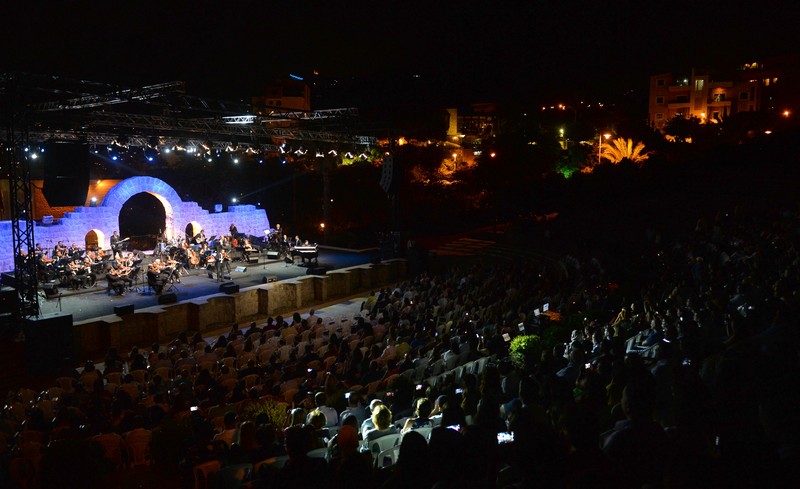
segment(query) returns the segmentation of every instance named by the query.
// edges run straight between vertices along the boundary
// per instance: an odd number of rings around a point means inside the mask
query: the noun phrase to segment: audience
[[[0,429],[14,485],[23,486],[22,462],[34,464],[42,447],[114,432],[126,439],[153,436],[171,426],[167,421],[186,423],[180,468],[186,487],[193,487],[192,466],[214,459],[227,466],[287,456],[285,466],[265,464],[249,483],[252,487],[499,487],[790,487],[800,485],[796,449],[800,432],[794,411],[800,390],[793,388],[798,355],[797,313],[800,267],[798,216],[786,213],[759,220],[721,213],[711,224],[701,220],[688,236],[671,242],[652,232],[639,257],[625,257],[629,270],[622,281],[597,257],[568,255],[556,260],[452,268],[438,275],[426,273],[369,295],[361,315],[346,321],[328,321],[322,311],[309,311],[308,320],[295,313],[289,325],[279,316],[241,331],[237,324],[210,344],[185,332],[167,346],[153,345],[145,355],[136,346],[126,355],[109,348],[103,369],[90,362],[65,385],[39,394],[23,390],[8,395]],[[366,442],[402,432],[394,466],[377,469],[364,449]],[[538,334],[542,349],[521,364],[510,362],[509,341],[521,334]],[[314,447],[328,447],[327,459],[307,456]],[[416,429],[433,427],[428,443]]]

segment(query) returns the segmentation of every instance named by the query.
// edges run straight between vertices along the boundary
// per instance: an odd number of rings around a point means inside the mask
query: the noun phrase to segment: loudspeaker
[[[248,260],[248,264],[258,264],[259,260],[260,259],[256,256],[250,256]]]
[[[269,283],[276,282],[278,279],[279,278],[275,275],[271,275],[269,276],[264,276],[262,280],[262,283]]]
[[[0,283],[4,286],[12,287],[16,288],[17,283],[14,273],[2,273],[0,276]]]
[[[24,322],[25,348],[26,362],[30,371],[36,373],[54,374],[64,367],[74,367],[73,362],[74,351],[73,346],[73,319],[72,314],[64,313],[54,313],[33,318],[26,318]]]
[[[55,283],[45,283],[41,285],[47,299],[58,297],[59,293],[59,289]]]
[[[167,293],[159,296],[158,300],[158,304],[162,305],[167,304],[171,304],[177,302],[177,297],[175,293]]]
[[[324,267],[317,266],[315,267],[309,266],[306,273],[308,275],[326,275],[327,269]]]
[[[239,285],[232,282],[228,282],[221,284],[219,288],[219,291],[224,293],[229,294],[237,293],[239,290]]]
[[[279,252],[277,251],[267,251],[267,258],[270,259],[279,259]]]
[[[49,142],[44,145],[44,181],[42,191],[45,198],[50,206],[83,206],[86,202],[89,183],[89,150],[86,144],[67,142]]]
[[[242,273],[246,272],[247,268],[248,267],[242,266],[239,266],[235,267],[234,271]]]
[[[128,305],[115,306],[114,309],[114,314],[121,316],[134,313],[134,304],[126,304]],[[175,294],[170,294],[173,295]]]

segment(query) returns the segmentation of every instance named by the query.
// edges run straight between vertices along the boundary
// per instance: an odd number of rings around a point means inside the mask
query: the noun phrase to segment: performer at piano
[[[125,247],[123,243],[127,242],[129,238],[122,239],[119,235],[118,231],[115,230],[110,238],[110,246],[113,253],[115,254],[120,251],[122,251]]]

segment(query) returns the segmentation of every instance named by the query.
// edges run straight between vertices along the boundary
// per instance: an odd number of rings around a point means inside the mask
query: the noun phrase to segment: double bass
[[[196,252],[191,248],[187,248],[188,258],[188,262],[191,267],[196,267],[199,265],[200,261],[199,257],[197,256],[197,252]]]

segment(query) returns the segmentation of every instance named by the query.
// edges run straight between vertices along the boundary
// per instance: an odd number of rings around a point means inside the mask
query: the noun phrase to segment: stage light
[[[232,203],[237,203],[238,201],[238,199],[234,197],[234,198],[231,199]]]
[[[114,161],[117,161],[118,160],[118,156],[116,155],[114,155],[110,158]]]
[[[38,158],[38,154],[35,152],[34,152],[30,155],[32,160],[33,158],[34,160]]]
[[[97,197],[92,196],[90,200],[92,204],[96,204],[97,200]]]
[[[210,157],[208,157],[207,160],[208,162],[212,162],[212,158]]]
[[[352,153],[348,152],[346,154],[345,152],[345,157],[349,159],[353,159],[353,157],[354,157]]]
[[[164,151],[167,155],[168,154],[171,152],[171,148],[167,147],[165,149],[164,147]]]
[[[324,156],[324,153],[317,151],[316,153],[316,157],[321,158],[325,157]]]
[[[238,164],[239,163],[239,159],[238,158],[234,158],[233,161],[234,164]]]
[[[152,156],[148,156],[147,158],[148,162],[152,162],[154,161],[154,157]]]
[[[327,153],[330,155],[336,156],[337,154],[338,153],[334,150],[331,150]]]

